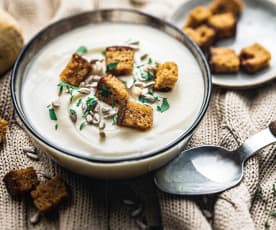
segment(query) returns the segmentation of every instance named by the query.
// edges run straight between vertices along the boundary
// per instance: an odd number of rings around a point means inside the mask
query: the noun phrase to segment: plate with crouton
[[[78,173],[99,178],[129,178],[149,172],[162,166],[176,156],[185,145],[202,119],[208,107],[212,86],[210,69],[203,53],[183,32],[167,22],[138,11],[114,9],[87,12],[57,21],[44,29],[31,40],[21,52],[12,73],[12,97],[16,110],[24,128],[45,152],[61,165]],[[48,212],[39,198],[44,186],[38,186],[31,194],[37,207],[41,213]],[[2,132],[6,132],[5,124]]]
[[[186,0],[178,8],[171,18],[171,22],[181,29],[185,33],[200,47],[205,54],[205,56],[209,63],[213,76],[212,83],[216,85],[227,88],[238,88],[242,89],[253,88],[272,81],[276,78],[276,46],[274,39],[276,36],[276,2],[267,0],[192,0],[194,1]]]

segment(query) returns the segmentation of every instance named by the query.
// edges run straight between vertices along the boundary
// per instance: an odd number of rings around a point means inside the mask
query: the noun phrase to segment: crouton
[[[36,189],[31,192],[31,196],[33,199],[34,204],[38,211],[43,214],[48,213],[55,209],[61,202],[68,198],[69,198],[69,192],[67,184],[64,181],[61,177],[58,176],[54,178],[49,180],[48,181],[37,186]]]
[[[5,120],[0,118],[0,144],[4,141],[6,133],[7,133],[8,127],[8,122]]]
[[[204,51],[208,51],[210,47],[214,42],[215,40],[216,34],[215,30],[205,25],[203,25],[194,29],[192,28],[185,28],[184,31],[187,35],[189,35],[198,46]]]
[[[232,13],[223,13],[225,14],[220,14],[211,16],[208,20],[208,25],[213,28],[216,32],[216,37],[219,39],[223,38],[227,38],[234,37],[236,34],[237,21],[235,17],[234,17]]]
[[[212,48],[210,52],[210,58],[209,62],[211,69],[213,73],[222,74],[238,73],[240,66],[240,61],[238,56],[233,49],[229,48]]]
[[[134,57],[135,51],[133,48],[125,46],[113,46],[111,47],[107,47],[106,50],[105,59],[107,68],[107,72],[116,75],[127,75],[132,74],[133,67],[134,63]]]
[[[270,65],[271,55],[269,51],[261,45],[257,43],[254,44],[248,47],[242,49],[240,55],[241,66],[246,72],[251,73],[255,73],[263,69],[268,67]]]
[[[153,127],[153,111],[152,107],[148,105],[142,104],[132,101],[126,101],[126,102],[122,104],[119,108],[118,115],[118,120],[117,125],[122,126],[134,128],[142,130],[147,130]]]
[[[3,181],[10,195],[14,197],[25,194],[35,188],[39,183],[36,172],[35,171],[33,167],[29,167],[25,169],[14,170],[7,173],[4,177]]]
[[[166,92],[171,90],[175,85],[178,79],[178,67],[176,63],[172,62],[166,62],[162,64],[160,64],[158,65],[156,73],[155,80],[154,89],[158,91],[161,91]]]
[[[211,11],[207,8],[202,6],[198,6],[190,11],[186,22],[185,24],[185,28],[188,27],[195,28],[201,25],[206,23],[208,19],[211,15]]]
[[[115,104],[118,105],[122,103],[127,100],[128,100],[129,96],[129,95],[126,89],[125,84],[116,77],[110,74],[109,75],[102,78],[100,80],[98,84],[97,89],[95,95],[98,99],[103,101],[108,104],[111,105]]]
[[[211,5],[210,7],[210,11],[214,14],[229,13],[231,13],[235,15],[239,15],[242,10],[244,6],[244,4],[242,0],[214,0]]]
[[[61,82],[62,81],[63,81],[74,86],[79,86],[82,81],[86,79],[86,78],[91,72],[92,68],[90,63],[85,59],[79,55],[77,54],[73,54],[72,57],[65,68],[60,75]]]

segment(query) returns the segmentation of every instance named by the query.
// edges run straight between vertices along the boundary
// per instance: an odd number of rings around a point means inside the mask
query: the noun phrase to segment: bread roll
[[[15,20],[9,14],[4,11],[0,9],[0,75],[1,75],[11,68],[15,61],[18,54],[20,50],[23,46],[24,42],[20,27],[19,26]]]

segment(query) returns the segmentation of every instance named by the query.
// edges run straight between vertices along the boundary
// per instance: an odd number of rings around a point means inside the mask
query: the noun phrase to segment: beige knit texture
[[[10,170],[32,166],[39,172],[52,176],[60,173],[71,187],[73,196],[72,201],[61,208],[55,218],[42,218],[38,224],[34,225],[30,224],[29,218],[36,212],[30,200],[14,201],[8,194],[2,181],[0,183],[0,229],[84,229],[141,229],[141,222],[150,224],[157,223],[161,214],[164,229],[173,230],[188,229],[195,230],[199,229],[238,230],[265,229],[265,225],[271,227],[268,229],[276,229],[276,217],[271,217],[271,211],[276,211],[276,196],[273,192],[273,184],[276,184],[276,146],[270,146],[246,162],[244,179],[240,185],[218,195],[194,197],[174,196],[157,191],[151,183],[151,175],[125,182],[99,181],[74,174],[62,168],[52,161],[43,152],[39,161],[33,161],[23,154],[22,148],[32,146],[31,140],[15,121],[14,116],[14,109],[10,98],[9,74],[0,77],[0,116],[10,121],[10,128],[5,142],[0,148],[0,179]],[[205,144],[220,145],[233,150],[242,143],[247,137],[268,126],[271,121],[276,119],[276,81],[256,89],[241,91],[235,91],[216,88],[214,89],[209,109],[203,121],[187,147],[199,146]],[[0,6],[16,18],[23,29],[26,40],[47,24],[61,17],[77,13],[97,7],[134,7],[126,0],[102,0],[98,1],[88,0],[0,0]],[[168,17],[173,10],[180,1],[159,0],[153,0],[147,4],[137,8],[147,12],[157,14],[161,17]],[[144,207],[141,215],[137,217],[130,217],[134,207],[121,204],[123,199],[132,199]],[[262,188],[263,198],[256,198],[254,195],[258,187]]]

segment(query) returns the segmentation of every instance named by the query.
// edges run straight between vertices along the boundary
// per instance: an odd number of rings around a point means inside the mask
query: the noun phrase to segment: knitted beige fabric
[[[276,229],[276,218],[271,215],[272,211],[276,212],[276,194],[273,195],[273,184],[276,184],[276,146],[270,146],[248,161],[245,167],[245,177],[240,185],[218,195],[195,197],[184,197],[168,195],[156,190],[152,184],[151,175],[125,182],[97,181],[71,173],[57,165],[42,152],[39,161],[34,161],[26,157],[22,152],[23,148],[32,146],[31,141],[14,119],[14,111],[10,96],[9,74],[0,77],[0,116],[10,121],[10,129],[7,135],[5,143],[0,147],[0,179],[10,170],[32,166],[39,172],[51,176],[61,174],[71,187],[73,196],[71,202],[61,208],[55,218],[49,218],[43,217],[39,223],[35,225],[30,224],[29,219],[36,212],[30,200],[14,201],[8,194],[1,179],[0,186],[0,229],[97,229],[142,229],[146,225],[158,225],[161,218],[164,229],[173,230],[188,229],[195,230],[200,229],[205,230],[212,229],[223,230]],[[254,90],[240,91],[234,91],[215,88],[212,97],[209,109],[203,121],[187,147],[192,147],[207,144],[220,145],[233,150],[242,143],[247,137],[268,126],[269,122],[276,119],[276,81]],[[48,23],[64,16],[99,7],[134,7],[126,0],[103,0],[99,1],[87,0],[0,0],[0,5],[17,19],[23,29],[26,40]],[[167,17],[180,1],[159,0],[153,0],[145,5],[136,7],[147,12],[157,14],[161,17]],[[135,200],[137,207],[124,205],[122,200]],[[262,196],[255,197],[256,188],[261,188]],[[140,208],[142,213],[136,216]],[[40,180],[44,179],[40,174]]]

